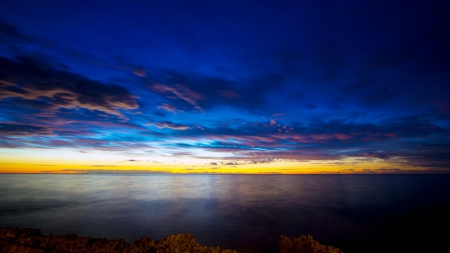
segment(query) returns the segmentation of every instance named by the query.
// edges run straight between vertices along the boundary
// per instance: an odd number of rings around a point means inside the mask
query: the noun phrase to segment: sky
[[[344,173],[450,173],[450,28],[450,4],[446,1],[352,1],[232,1],[50,1],[2,0],[0,11],[0,173],[246,173],[293,174]]]

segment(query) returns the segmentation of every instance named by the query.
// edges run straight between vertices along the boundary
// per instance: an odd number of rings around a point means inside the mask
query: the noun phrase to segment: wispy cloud
[[[163,103],[160,105],[156,107],[159,109],[164,109],[168,111],[173,112],[177,111],[177,109],[173,106],[169,104]]]
[[[240,95],[235,92],[231,90],[221,90],[220,92],[220,96],[225,97],[223,98],[237,99],[241,97]]]
[[[173,123],[169,121],[162,121],[164,122],[159,122],[155,124],[155,126],[161,129],[162,128],[169,128],[175,130],[185,130],[189,129],[189,127],[184,125],[180,124]]]
[[[205,98],[199,93],[195,92],[190,89],[185,85],[180,84],[178,85],[170,86],[162,84],[155,84],[151,86],[150,85],[150,89],[158,93],[163,94],[169,94],[175,95],[177,99],[178,98],[183,100],[194,107],[195,108],[202,112],[203,112],[203,109],[198,105],[197,101]]]
[[[147,69],[146,71],[144,68],[136,68],[132,70],[132,73],[138,76],[142,77],[146,77],[147,73]]]

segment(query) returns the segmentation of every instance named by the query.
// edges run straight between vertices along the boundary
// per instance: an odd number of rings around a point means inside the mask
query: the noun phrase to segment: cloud
[[[173,87],[162,84],[156,84],[151,86],[150,85],[150,89],[158,93],[163,94],[170,94],[174,95],[178,98],[183,100],[191,105],[195,108],[202,112],[204,112],[202,108],[198,105],[197,101],[200,100],[204,99],[203,95],[200,94],[191,90],[185,85],[180,84],[178,85],[174,85]]]
[[[184,125],[178,124],[173,123],[169,121],[162,121],[164,122],[160,122],[156,123],[156,126],[161,129],[162,128],[169,128],[175,130],[186,130],[190,127]]]
[[[402,169],[394,168],[378,168],[380,169],[375,169],[375,171],[385,173],[397,173],[402,171]]]
[[[4,134],[10,136],[24,136],[45,135],[52,135],[52,131],[51,130],[44,127],[38,126],[29,125],[21,124],[16,124],[0,123],[0,134]]]
[[[17,97],[28,100],[38,100],[45,99],[46,102],[52,105],[54,109],[65,108],[69,109],[78,108],[84,108],[92,111],[96,110],[121,117],[125,117],[118,109],[125,109],[129,110],[138,108],[135,98],[123,87],[116,85],[109,85],[88,79],[82,76],[64,71],[52,69],[51,67],[44,64],[40,64],[30,58],[22,57],[18,57],[16,62],[0,56],[0,99],[11,98]]]
[[[306,103],[305,102],[304,107],[308,109],[312,109],[316,108],[316,105],[312,103]]]
[[[156,107],[159,109],[164,109],[171,112],[177,111],[177,110],[174,106],[164,103]]]
[[[221,90],[220,92],[220,96],[224,97],[225,98],[236,99],[241,97],[240,95],[235,92],[231,90]]]
[[[14,26],[8,23],[0,21],[0,42],[5,42],[10,41],[15,42],[19,41],[30,42],[32,41],[32,38],[22,33]]]
[[[134,74],[141,77],[146,77],[147,73],[147,71],[145,69],[141,68],[135,68],[137,69],[133,69],[132,72]]]
[[[193,106],[200,111],[221,106],[224,104],[245,109],[249,111],[253,111],[265,108],[268,104],[267,94],[272,95],[279,91],[283,88],[286,77],[278,73],[266,73],[252,77],[248,80],[232,81],[222,77],[213,77],[199,73],[194,73],[191,75],[187,75],[178,71],[167,71],[166,75],[170,77],[169,84],[159,81],[160,83],[148,86],[150,89],[169,98],[181,100]],[[162,80],[162,78],[158,78],[156,73],[154,80]],[[176,108],[181,108],[181,105],[175,104]]]
[[[276,121],[272,119],[270,121],[270,125],[276,125]]]
[[[96,169],[98,170],[90,169],[63,169],[63,170],[41,171],[41,173],[49,173],[47,174],[56,173],[68,173],[89,174],[166,174],[171,173],[170,171],[156,170],[127,170],[119,169],[115,170],[111,169]],[[112,165],[104,166],[100,165],[98,166],[92,166],[95,167],[116,167]]]
[[[406,118],[397,118],[387,121],[378,122],[377,124],[349,122],[334,120],[326,122],[318,121],[304,125],[297,124],[294,130],[288,125],[285,129],[292,129],[287,133],[277,133],[277,128],[271,127],[267,124],[250,124],[227,127],[208,127],[208,131],[199,132],[200,136],[192,136],[192,132],[181,132],[176,136],[177,140],[183,140],[178,147],[189,148],[199,148],[205,151],[223,154],[228,159],[257,161],[269,157],[281,159],[308,160],[329,160],[344,159],[354,157],[361,157],[390,159],[385,162],[408,165],[412,163],[430,167],[444,167],[450,164],[448,157],[449,151],[446,139],[437,139],[436,136],[446,135],[449,130],[414,117]],[[195,140],[197,144],[187,145],[180,145],[188,140]],[[440,150],[435,154],[429,154],[428,150]],[[371,159],[355,159],[366,162]]]
[[[367,152],[369,153],[365,153],[361,156],[365,157],[369,157],[383,159],[388,159],[391,157],[385,154],[378,153],[372,152]]]

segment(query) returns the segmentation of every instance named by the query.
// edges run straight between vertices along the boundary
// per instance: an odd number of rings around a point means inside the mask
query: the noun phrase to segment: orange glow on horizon
[[[276,162],[265,164],[252,164],[230,165],[213,166],[209,165],[198,165],[188,166],[175,164],[137,165],[86,165],[62,163],[52,165],[47,163],[33,163],[29,162],[25,163],[2,163],[0,173],[13,173],[72,174],[121,174],[125,173],[132,174],[158,174],[162,173],[169,174],[338,174],[363,174],[384,173],[426,172],[425,168],[417,168],[414,170],[401,170],[391,164],[379,162],[380,163],[362,163],[355,166],[350,166],[320,163],[312,161],[313,162]]]
[[[370,174],[424,173],[432,171],[427,168],[406,166],[401,158],[386,159],[353,157],[336,160],[317,160],[301,161],[284,159],[263,160],[259,162],[244,160],[229,161],[217,158],[203,159],[178,156],[180,157],[168,156],[164,157],[130,156],[101,151],[94,151],[87,153],[74,150],[8,150],[8,152],[0,152],[0,173],[34,173],[89,174],[114,173],[119,174],[126,173],[133,174],[147,173],[154,174],[158,173],[173,174],[338,174]]]

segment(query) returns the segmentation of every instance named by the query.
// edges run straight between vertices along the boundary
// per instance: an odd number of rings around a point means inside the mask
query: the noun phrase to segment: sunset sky
[[[0,173],[106,173],[373,173],[450,173],[450,7],[447,1],[221,1],[47,1],[3,0],[0,9]]]

